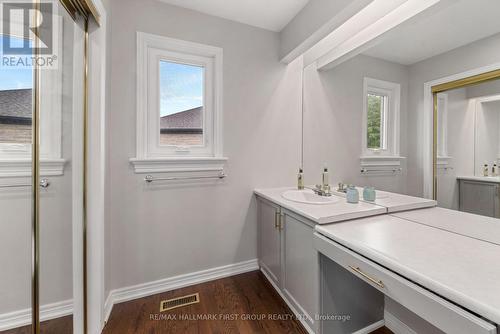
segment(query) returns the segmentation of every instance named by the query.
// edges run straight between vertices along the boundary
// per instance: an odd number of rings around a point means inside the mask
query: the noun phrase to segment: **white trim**
[[[385,320],[383,319],[379,321],[372,324],[357,331],[352,333],[353,334],[369,334],[376,330],[385,326]]]
[[[222,157],[220,158],[181,158],[159,159],[138,159],[134,158],[129,160],[132,165],[135,173],[161,173],[196,172],[219,171],[223,171],[227,158]]]
[[[384,35],[393,29],[442,1],[443,0],[417,0],[397,1],[375,0],[333,32],[331,38],[337,40],[326,53],[320,53],[311,57],[316,61],[318,70],[328,70],[351,58],[352,58],[368,49],[378,42]],[[335,34],[339,36],[336,39],[332,38]],[[339,37],[344,34],[343,38]],[[311,62],[307,61],[306,65]]]
[[[79,24],[74,24],[73,37],[73,64],[79,64],[81,65],[71,67],[73,84],[72,89],[72,105],[74,112],[71,119],[72,123],[71,157],[72,168],[71,172],[72,210],[72,273],[74,309],[73,324],[73,330],[74,334],[83,334],[83,289],[83,202],[83,125],[83,102],[84,80],[83,76],[84,52],[83,28]]]
[[[31,308],[21,310],[2,314],[0,314],[0,331],[4,331],[24,326],[30,325],[32,320],[31,313]],[[73,300],[67,300],[59,302],[43,305],[40,308],[40,320],[45,321],[54,319],[70,315],[73,313]]]
[[[432,164],[433,158],[433,100],[432,88],[433,86],[449,82],[466,78],[471,76],[478,75],[483,73],[500,69],[500,63],[496,63],[487,66],[481,67],[445,77],[424,83],[424,93],[423,116],[423,143],[422,158],[423,180],[424,198],[433,198],[433,168]]]
[[[311,328],[309,323],[304,319],[303,314],[303,313],[298,312],[298,311],[295,306],[295,305],[299,305],[293,303],[287,298],[269,275],[269,274],[265,268],[265,267],[261,262],[260,269],[260,270],[279,295],[284,301],[309,334],[315,334],[315,331]]]
[[[438,115],[441,114],[441,124],[438,116],[438,157],[448,157],[448,140],[447,135],[448,129],[447,131],[448,125],[448,94],[444,93],[440,93],[437,95],[438,101]],[[442,104],[442,110],[439,111],[440,107],[440,101]],[[439,147],[440,141],[441,143],[441,147]]]
[[[9,160],[0,160],[0,178],[27,177],[31,177],[32,173],[32,163],[31,159],[13,159]],[[67,161],[63,159],[40,159],[40,170],[41,176],[60,176],[64,175],[64,167]]]
[[[257,259],[251,260],[223,266],[177,276],[118,289],[112,290],[107,297],[105,307],[105,321],[107,322],[111,313],[113,305],[124,302],[165,292],[222,278],[240,274],[260,269],[259,268]]]
[[[137,32],[137,105],[136,158],[131,160],[132,165],[141,160],[155,160],[155,165],[163,164],[163,169],[168,170],[171,163],[176,164],[176,158],[221,158],[223,153],[223,115],[222,100],[223,84],[222,80],[223,74],[223,52],[222,48],[140,32]],[[204,127],[205,145],[201,147],[185,147],[162,146],[159,142],[159,121],[160,123],[158,100],[159,83],[157,66],[159,58],[168,60],[173,57],[177,60],[186,58],[186,63],[196,62],[205,68],[205,84]],[[196,160],[190,161],[197,164]]]
[[[402,161],[407,158],[399,156],[361,156],[360,159],[360,168],[380,167],[389,169],[396,168],[402,168]]]
[[[288,64],[305,53],[325,37],[332,33],[353,16],[364,8],[374,0],[353,0],[349,4],[323,25],[296,46],[290,50],[285,54],[281,54],[281,62]]]
[[[87,230],[88,256],[87,270],[88,282],[88,333],[101,333],[105,323],[104,318],[105,289],[104,244],[106,173],[107,148],[106,143],[106,114],[107,68],[108,22],[106,10],[101,0],[92,0],[100,15],[100,25],[98,29],[96,23],[92,20],[89,36],[89,137],[88,148],[89,154],[88,169],[89,173],[88,184],[88,226]]]
[[[386,310],[384,310],[384,314],[385,326],[395,334],[418,334],[408,326],[406,324],[396,317],[391,313]]]

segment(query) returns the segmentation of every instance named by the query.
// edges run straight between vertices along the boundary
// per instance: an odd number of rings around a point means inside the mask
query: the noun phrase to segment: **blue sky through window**
[[[164,116],[199,107],[203,105],[203,97],[204,67],[175,63],[166,61],[160,61],[160,116]]]
[[[7,68],[0,65],[0,90],[27,89],[32,88],[33,82],[32,73],[32,69],[23,66],[11,67]],[[11,45],[22,45],[24,39],[13,37],[11,37]],[[8,43],[8,38],[4,35],[0,35],[0,50],[3,50],[4,43]]]

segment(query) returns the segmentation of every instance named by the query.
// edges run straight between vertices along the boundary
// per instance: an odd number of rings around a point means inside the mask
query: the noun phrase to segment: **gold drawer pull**
[[[385,287],[384,283],[380,280],[377,280],[369,276],[363,272],[361,270],[359,267],[355,267],[349,266],[349,268],[360,275],[364,278],[381,288],[385,288]]]
[[[279,229],[280,221],[279,223],[280,218],[280,214],[279,212],[275,212],[275,216],[274,223],[275,229]]]

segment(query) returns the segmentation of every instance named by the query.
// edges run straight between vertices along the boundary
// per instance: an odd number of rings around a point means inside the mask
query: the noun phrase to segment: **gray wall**
[[[111,104],[108,127],[110,160],[108,214],[106,242],[106,290],[114,289],[256,258],[256,212],[252,192],[255,187],[268,187],[293,184],[299,164],[301,121],[299,109],[300,87],[300,63],[287,67],[279,63],[279,38],[275,33],[150,0],[123,0],[111,2],[112,21],[111,58]],[[136,31],[155,34],[222,47],[224,52],[224,155],[229,158],[227,172],[229,176],[221,186],[174,186],[166,184],[149,188],[144,186],[143,175],[134,174],[129,164],[129,158],[135,157],[136,101]]]
[[[401,129],[401,156],[406,156],[407,139],[405,135],[407,131],[407,121],[408,70],[405,66],[362,55],[360,55],[329,71],[319,72],[312,66],[307,67],[305,74],[305,102],[304,125],[305,179],[308,184],[319,183],[324,162],[330,167],[332,185],[338,182],[350,183],[358,185],[372,185],[379,189],[401,193],[406,193],[406,172],[399,175],[367,176],[360,175],[360,158],[362,154],[361,138],[363,107],[365,99],[363,95],[363,77],[369,77],[401,84],[401,107],[400,111]]]

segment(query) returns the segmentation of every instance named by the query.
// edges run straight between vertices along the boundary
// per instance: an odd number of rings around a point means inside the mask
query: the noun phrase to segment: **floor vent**
[[[189,305],[199,303],[199,293],[189,295],[176,298],[163,301],[161,301],[160,306],[160,312],[162,312]]]

